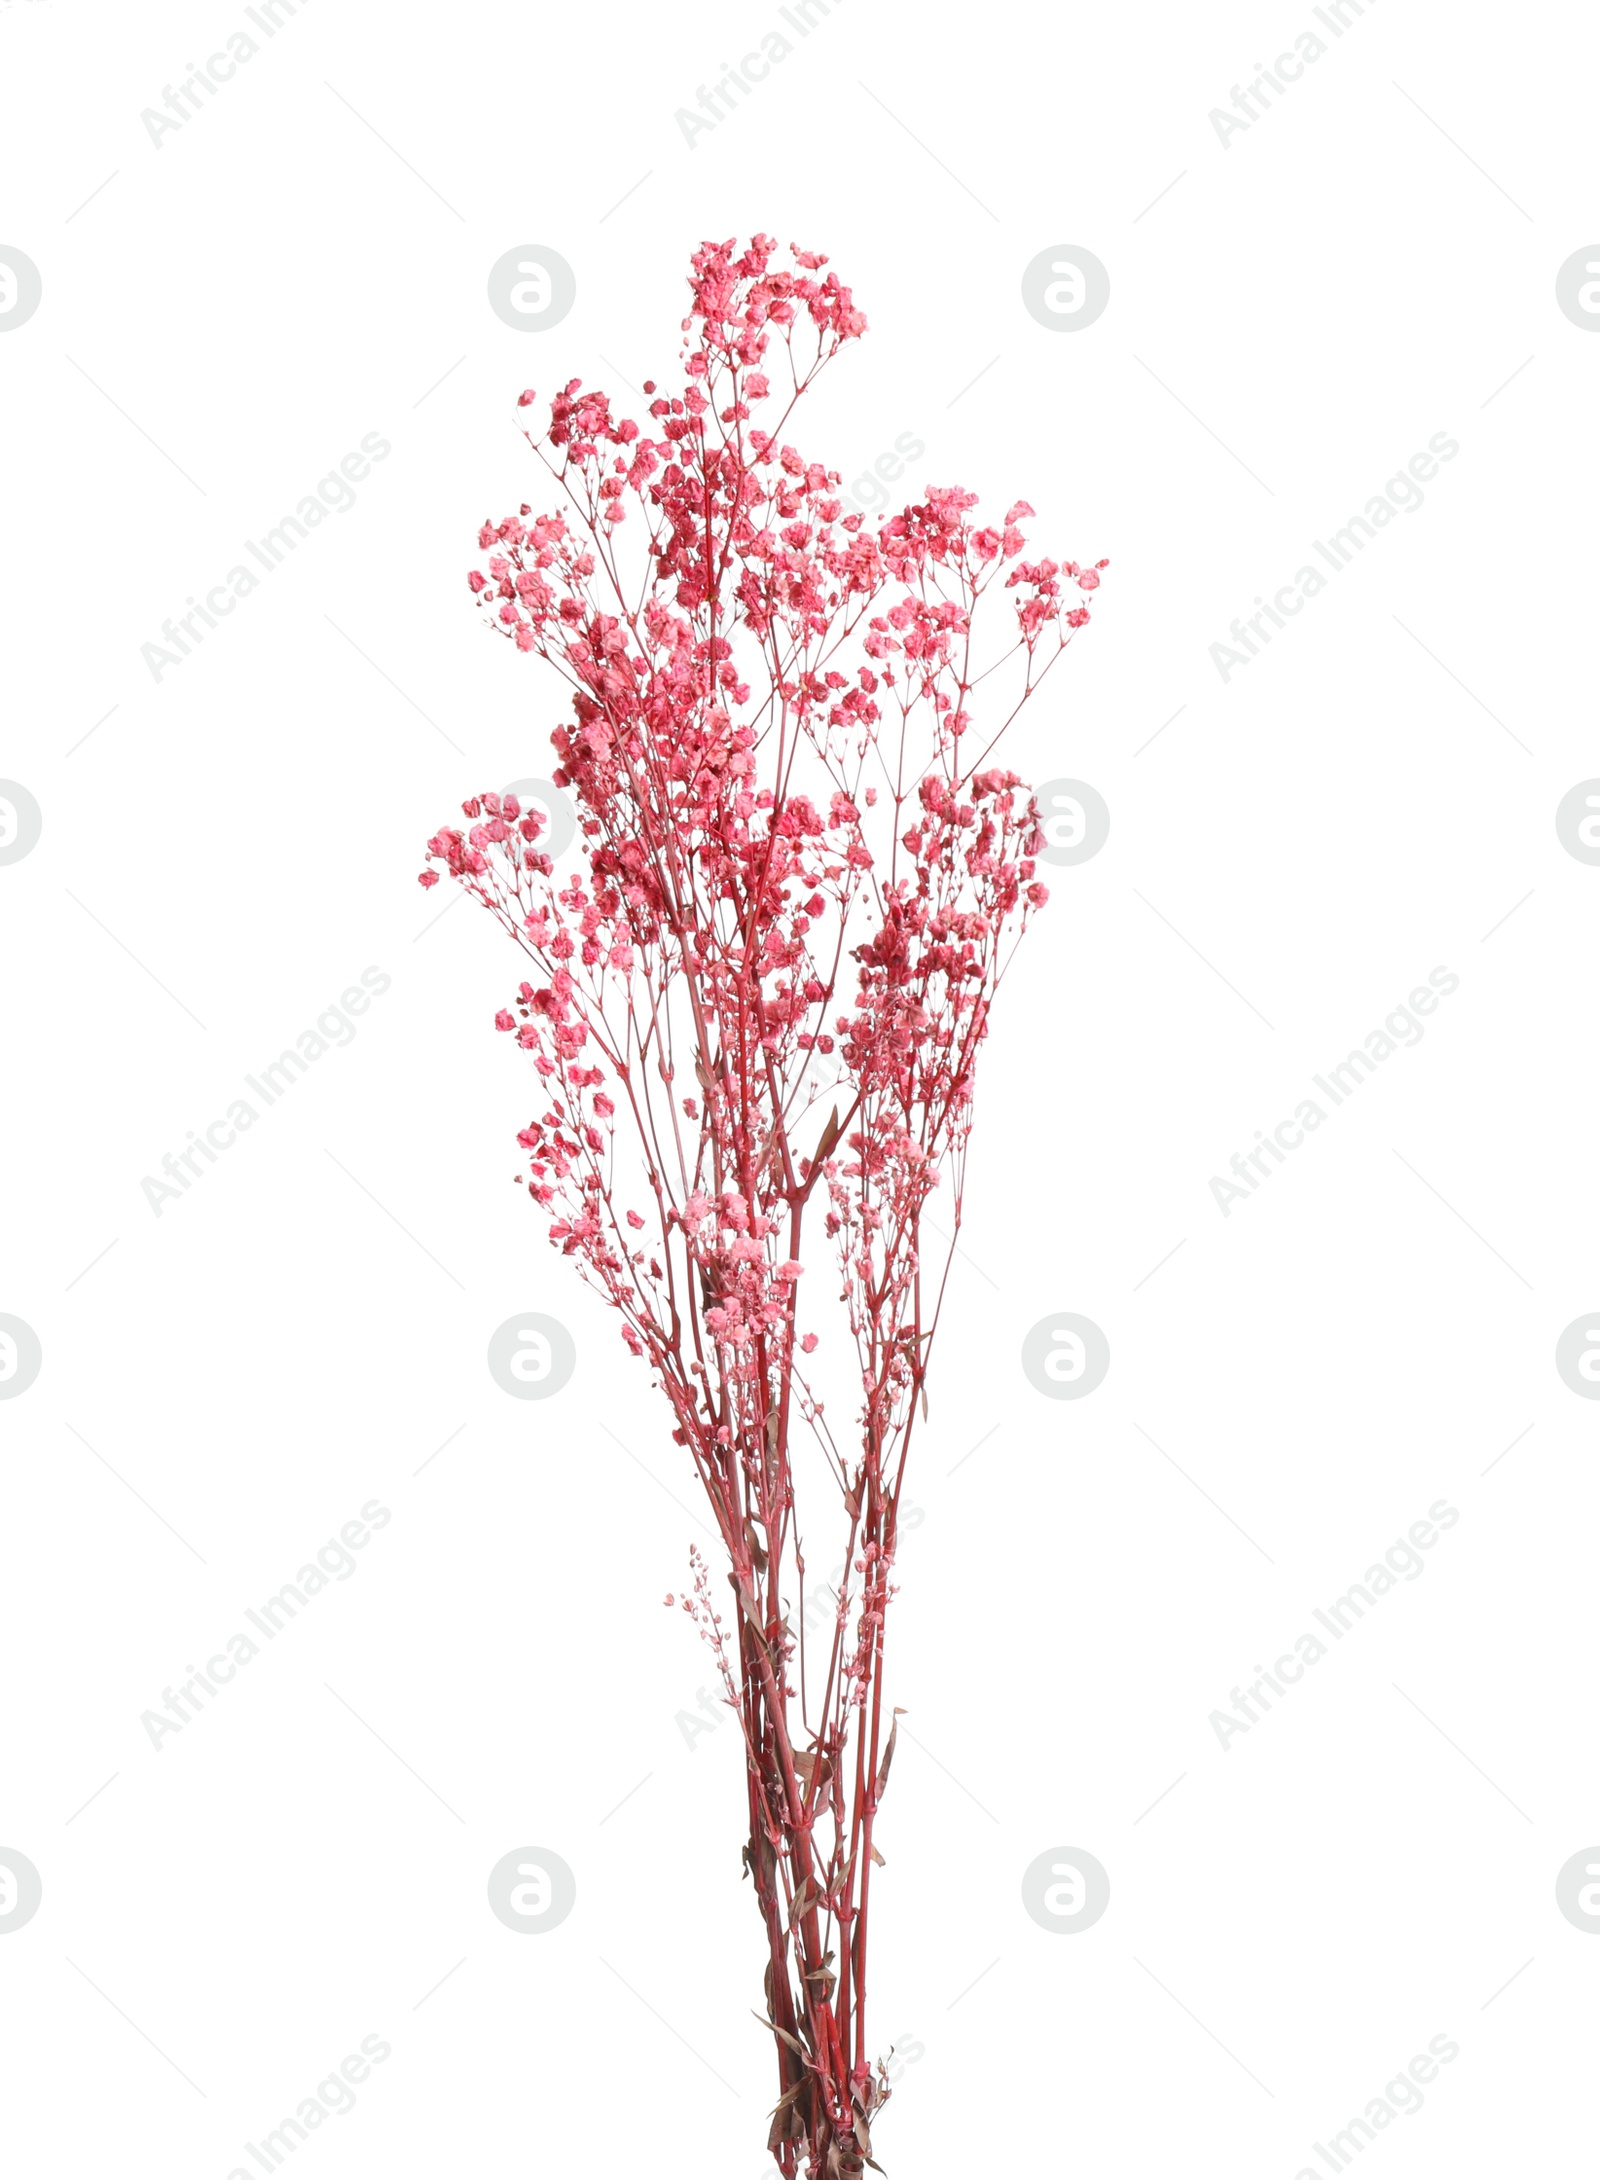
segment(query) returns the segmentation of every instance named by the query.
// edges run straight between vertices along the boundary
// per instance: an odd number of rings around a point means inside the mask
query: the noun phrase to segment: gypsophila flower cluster
[[[554,778],[576,805],[583,856],[561,875],[542,846],[544,814],[486,792],[430,840],[424,886],[447,874],[492,913],[530,965],[495,1022],[528,1056],[535,1085],[521,1180],[556,1246],[614,1309],[622,1339],[649,1367],[716,1518],[733,1599],[726,1631],[699,1552],[684,1609],[714,1649],[745,1740],[749,1829],[744,1855],[768,1937],[767,2007],[780,2077],[769,2147],[786,2180],[860,2174],[887,2086],[866,2039],[867,1926],[875,1826],[895,1734],[883,1702],[883,1641],[907,1458],[920,1416],[951,1244],[933,1249],[924,1211],[942,1190],[946,1232],[959,1228],[977,1057],[1012,945],[1047,898],[1034,864],[1042,842],[1033,795],[992,751],[1082,624],[1104,567],[1029,555],[1019,499],[997,525],[979,522],[975,494],[941,486],[877,524],[844,509],[838,476],[787,439],[796,403],[866,322],[826,258],[757,238],[702,247],[692,260],[682,390],[650,396],[637,421],[572,379],[526,436],[557,504],[484,524],[469,585],[494,631],[567,683]],[[824,1485],[843,1512],[847,1565],[824,1658],[807,1658],[801,1513],[814,1520]],[[829,1306],[860,1397],[850,1430],[836,1439],[815,1369],[829,1360]]]

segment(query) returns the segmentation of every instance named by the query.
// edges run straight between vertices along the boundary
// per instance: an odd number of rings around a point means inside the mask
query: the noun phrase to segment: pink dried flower
[[[840,476],[784,440],[796,402],[866,322],[824,256],[754,238],[703,245],[692,259],[682,388],[629,419],[606,392],[568,380],[527,442],[551,478],[553,511],[484,523],[470,583],[488,629],[557,670],[570,693],[552,777],[576,810],[580,852],[559,870],[539,846],[543,816],[486,793],[428,842],[428,858],[489,908],[532,967],[496,1023],[533,1057],[526,1186],[555,1246],[604,1299],[671,1409],[672,1435],[709,1497],[735,1603],[692,1546],[693,1593],[678,1600],[711,1649],[746,1748],[747,1863],[763,1921],[780,2096],[768,2147],[786,2180],[859,2175],[889,2083],[870,2063],[866,2023],[869,1899],[897,1715],[883,1705],[883,1647],[910,1449],[926,1405],[931,1346],[951,1248],[926,1212],[944,1187],[938,1226],[959,1233],[976,1063],[1011,948],[1047,895],[1035,872],[1043,837],[1033,794],[993,757],[996,741],[1090,616],[1065,587],[1094,592],[1104,566],[1028,556],[1019,498],[997,527],[976,522],[974,493],[940,485],[873,524],[841,515]],[[795,1364],[820,1344],[794,1327],[798,1285],[821,1231],[862,1388],[855,1430],[842,1447]],[[843,1582],[812,1642],[796,1497],[832,1479],[841,1508]]]

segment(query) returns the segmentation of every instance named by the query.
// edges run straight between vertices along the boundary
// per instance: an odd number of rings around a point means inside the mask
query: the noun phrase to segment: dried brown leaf
[[[874,1788],[874,1801],[881,1800],[887,1781],[896,1745],[898,1717],[904,1713],[897,1707],[894,1711],[890,1734]]]
[[[793,2050],[803,2061],[807,2061],[809,2056],[804,2046],[788,2031],[767,2017],[755,2013],[752,2008],[753,2017],[760,2021],[789,2048]]]
[[[842,1133],[837,1104],[835,1104],[820,1137],[813,1165],[820,1165],[828,1158]]]

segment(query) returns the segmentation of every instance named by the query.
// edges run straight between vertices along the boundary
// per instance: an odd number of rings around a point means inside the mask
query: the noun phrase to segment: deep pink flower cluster
[[[626,1345],[649,1364],[717,1518],[737,1610],[728,1636],[699,1572],[687,1609],[715,1649],[746,1740],[750,1872],[768,1935],[767,2009],[781,2077],[770,2147],[785,2176],[860,2173],[887,2084],[866,2043],[867,1915],[877,1813],[894,1741],[882,1704],[882,1650],[903,1485],[950,1255],[929,1259],[923,1212],[943,1188],[947,1231],[958,1228],[975,1063],[1012,943],[1047,897],[1033,861],[1042,843],[1032,794],[991,756],[996,742],[1082,624],[1102,567],[1026,556],[1024,501],[981,526],[972,493],[943,487],[875,525],[844,509],[837,476],[786,441],[793,406],[866,321],[821,255],[796,250],[786,270],[760,235],[745,249],[708,243],[692,259],[683,391],[652,396],[640,423],[571,380],[530,441],[560,504],[484,525],[470,585],[500,634],[565,678],[570,713],[553,731],[558,781],[576,805],[583,854],[564,874],[542,848],[543,814],[483,793],[428,843],[429,858],[495,914],[532,966],[496,1025],[530,1054],[539,1096],[520,1140],[552,1240],[615,1309]],[[861,1399],[848,1446],[835,1441],[813,1364],[825,1315],[806,1238],[819,1222],[831,1246]],[[807,1659],[800,1522],[829,1480],[844,1513],[847,1567],[823,1660]]]

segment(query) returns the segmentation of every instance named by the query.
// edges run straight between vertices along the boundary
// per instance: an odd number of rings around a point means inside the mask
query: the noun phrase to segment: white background
[[[1106,849],[1054,880],[987,1056],[969,1201],[889,1651],[906,1715],[875,1894],[876,2031],[916,2049],[878,2143],[894,2175],[1294,2175],[1437,2034],[1461,2055],[1363,2158],[1391,2175],[1565,2170],[1591,2155],[1595,1944],[1556,1911],[1555,1872],[1600,1835],[1594,1719],[1596,1414],[1555,1372],[1557,1334],[1600,1303],[1593,1141],[1596,870],[1563,852],[1554,807],[1592,774],[1598,342],[1556,308],[1556,269],[1594,238],[1593,31],[1575,10],[1371,6],[1266,116],[1222,145],[1207,113],[1314,22],[1309,6],[958,12],[845,0],[731,118],[686,146],[673,112],[780,20],[775,5],[428,12],[311,0],[190,123],[153,145],[139,115],[247,19],[231,4],[88,8],[5,6],[1,240],[40,266],[42,307],[1,341],[5,724],[0,770],[39,800],[42,842],[0,874],[8,1070],[1,1304],[43,1342],[38,1382],[2,1408],[5,1723],[0,1838],[42,1871],[41,1911],[0,1943],[5,2125],[28,2180],[128,2171],[221,2180],[370,2033],[393,2054],[292,2160],[315,2174],[760,2173],[771,2088],[733,1731],[684,1739],[710,1661],[660,1596],[683,1582],[693,1505],[645,1380],[511,1190],[526,1078],[490,1021],[520,972],[485,920],[415,886],[422,842],[467,793],[547,770],[558,693],[469,609],[475,528],[533,491],[511,404],[521,387],[672,375],[690,249],[756,227],[828,252],[872,322],[811,403],[803,445],[854,478],[905,432],[927,444],[915,477],[1033,501],[1040,545],[1113,564],[1090,625],[1011,751],[1027,777],[1089,780],[1113,812]],[[1270,1717],[1222,1750],[1208,1718],[1441,1497],[1460,1522]],[[139,1719],[372,1498],[393,1518],[302,1618],[157,1753]],[[158,684],[140,649],[371,432],[393,449],[337,515]],[[1208,1185],[1440,964],[1460,986],[1405,1049],[1226,1218]],[[1440,432],[1460,454],[1259,657],[1224,683],[1207,651]],[[141,1186],[371,964],[393,981],[336,1049],[157,1218]],[[547,1406],[508,1400],[484,1366],[491,1330],[529,1308],[572,1327],[579,1369]],[[487,1911],[488,1869],[519,1845],[555,1850],[577,1874],[577,1909],[547,1936],[515,1935]],[[1105,1328],[1112,1370],[1090,1399],[1050,1403],[1021,1374],[1023,1334],[1060,1309]],[[530,336],[488,310],[488,266],[524,242],[558,249],[578,278],[571,316]],[[1082,1936],[1046,1932],[1022,1911],[1023,1867],[1069,1843],[1105,1863],[1112,1905]],[[1022,268],[1061,242],[1104,260],[1112,302],[1092,328],[1048,330],[1022,308]]]

